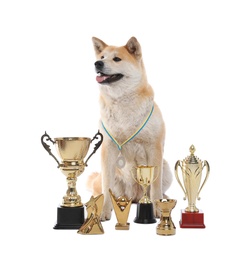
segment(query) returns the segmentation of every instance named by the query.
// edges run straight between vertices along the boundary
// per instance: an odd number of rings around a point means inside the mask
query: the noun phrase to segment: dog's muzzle
[[[103,84],[111,83],[115,82],[119,80],[123,77],[123,74],[118,73],[116,74],[108,75],[104,73],[103,72],[105,65],[103,61],[99,60],[94,63],[97,74],[96,79],[98,83]]]

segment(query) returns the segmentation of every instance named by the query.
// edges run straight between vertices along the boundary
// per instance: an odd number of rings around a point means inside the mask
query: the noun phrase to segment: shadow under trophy
[[[148,198],[147,191],[148,187],[155,181],[158,176],[155,177],[155,175],[154,171],[156,167],[157,166],[146,166],[142,165],[135,168],[132,168],[137,170],[136,171],[136,177],[133,175],[135,175],[132,169],[132,173],[132,176],[135,181],[140,185],[142,186],[143,190],[143,196],[139,201],[139,203],[137,203],[137,212],[136,216],[134,220],[135,223],[147,224],[156,223],[156,219],[154,215],[153,208],[153,204],[149,197]]]
[[[188,207],[181,211],[181,215],[180,226],[182,228],[205,228],[204,219],[204,213],[196,207],[196,199],[200,200],[199,195],[202,189],[208,178],[210,171],[210,167],[207,161],[202,162],[199,158],[194,155],[195,148],[192,144],[189,150],[191,154],[182,161],[178,160],[175,165],[175,176],[185,195],[184,200],[187,198],[188,200]],[[180,167],[182,171],[183,182],[184,186],[182,184],[179,178],[178,171],[178,167]],[[206,165],[206,174],[203,183],[201,185],[202,175],[202,171]]]
[[[160,222],[158,224],[156,230],[158,235],[175,235],[176,233],[176,228],[173,222],[171,217],[171,213],[172,209],[176,206],[177,200],[171,199],[158,199],[160,200],[155,200],[156,206],[161,212]]]
[[[66,177],[68,188],[60,206],[57,209],[57,223],[54,227],[54,229],[79,229],[84,221],[84,208],[81,199],[80,195],[78,195],[76,187],[77,177],[81,175],[87,165],[87,163],[90,158],[102,144],[103,138],[102,134],[98,130],[98,132],[93,138],[81,137],[66,137],[56,138],[55,137],[53,141],[50,136],[46,133],[41,137],[41,141],[44,148],[50,155],[54,158],[58,165],[58,167]],[[50,147],[46,142],[46,141],[56,145],[56,149],[62,161],[61,160],[61,164],[56,157],[52,153]],[[88,157],[84,163],[84,158],[85,158],[89,150],[90,145],[94,139],[99,139],[100,136],[100,140],[96,143],[92,153]]]

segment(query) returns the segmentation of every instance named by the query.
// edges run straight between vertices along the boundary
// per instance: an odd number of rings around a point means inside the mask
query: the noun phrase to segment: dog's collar
[[[133,134],[125,141],[121,144],[120,145],[117,141],[107,129],[102,121],[101,122],[103,127],[105,131],[111,139],[117,146],[119,150],[121,150],[123,145],[124,145],[133,139],[144,127],[146,125],[152,114],[154,109],[154,105],[153,105],[150,112],[144,121],[141,125],[139,129]]]

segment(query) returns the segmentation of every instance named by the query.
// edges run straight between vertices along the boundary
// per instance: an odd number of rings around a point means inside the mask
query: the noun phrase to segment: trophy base
[[[205,228],[204,221],[204,214],[200,209],[199,212],[186,212],[185,210],[181,210],[181,219],[179,223],[181,228]]]
[[[171,229],[165,228],[157,227],[156,231],[157,230],[156,234],[157,233],[159,235],[167,236],[171,235],[175,235],[176,233],[176,229],[174,228],[175,229]]]
[[[117,223],[115,227],[116,230],[129,230],[130,224],[130,223],[123,224]]]
[[[147,224],[156,223],[156,220],[154,216],[153,209],[153,205],[154,204],[150,203],[145,204],[139,203],[137,205],[137,214],[135,219],[134,220],[135,223],[143,224]]]
[[[78,207],[72,208],[62,207],[60,205],[57,209],[57,223],[54,227],[54,229],[79,229],[82,225],[84,221],[84,207]]]

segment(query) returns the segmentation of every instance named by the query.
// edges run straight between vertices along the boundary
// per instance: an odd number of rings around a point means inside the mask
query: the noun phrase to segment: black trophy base
[[[146,204],[138,203],[137,206],[137,214],[135,219],[134,220],[135,223],[146,224],[156,223],[156,220],[154,216],[153,209],[153,204],[151,203]]]
[[[54,229],[78,229],[83,225],[84,221],[84,209],[83,205],[82,207],[63,207],[59,206],[57,209],[57,223],[54,227]]]

